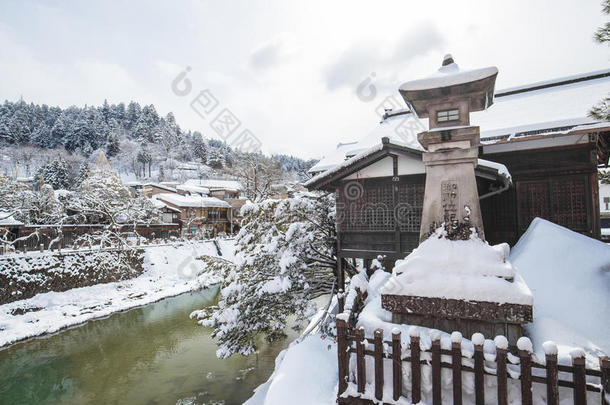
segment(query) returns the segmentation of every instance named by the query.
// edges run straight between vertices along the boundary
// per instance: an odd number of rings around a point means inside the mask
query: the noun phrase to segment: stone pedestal
[[[484,239],[483,225],[474,170],[477,164],[479,139],[479,127],[469,126],[456,129],[436,130],[420,133],[418,137],[420,142],[429,151],[423,154],[423,161],[426,167],[426,182],[420,234],[420,242],[426,239],[432,230],[444,224],[457,224],[475,227],[480,238]]]

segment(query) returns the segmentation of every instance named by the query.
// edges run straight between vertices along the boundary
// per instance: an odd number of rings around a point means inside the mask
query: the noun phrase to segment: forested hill
[[[157,167],[161,169],[173,165],[175,160],[182,162],[197,162],[216,169],[230,168],[235,160],[239,158],[239,154],[220,141],[206,138],[198,131],[185,131],[180,128],[171,112],[164,117],[159,115],[153,104],[142,106],[136,102],[110,104],[106,102],[101,106],[69,107],[64,109],[20,101],[16,102],[5,101],[0,107],[0,148],[29,146],[47,149],[63,149],[75,156],[89,157],[95,150],[103,150],[109,158],[117,157],[112,161],[119,165],[128,165],[135,174],[139,175],[139,165]],[[316,162],[306,161],[292,156],[277,155],[272,158],[280,163],[285,172],[303,173]]]
[[[5,101],[0,108],[0,137],[2,144],[28,144],[45,148],[54,148],[63,146],[69,152],[77,151],[86,155],[99,148],[108,147],[108,155],[114,155],[116,145],[123,138],[145,143],[177,146],[186,138],[191,137],[193,133],[182,131],[171,113],[164,117],[160,117],[153,105],[140,106],[137,102],[110,104],[106,102],[100,107],[86,106],[82,108],[73,106],[65,109],[44,105],[28,104],[22,101],[16,102]]]

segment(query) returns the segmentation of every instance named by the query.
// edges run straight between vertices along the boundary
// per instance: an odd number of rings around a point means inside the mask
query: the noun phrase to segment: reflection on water
[[[213,403],[240,404],[252,395],[252,390],[267,379],[273,370],[275,357],[297,335],[290,329],[288,339],[270,344],[260,343],[259,353],[248,357],[236,356],[224,360],[216,359],[215,352],[217,347],[209,335],[211,330],[199,326],[187,316],[192,310],[215,304],[218,289],[214,288],[166,299],[157,303],[122,313],[44,338],[30,340],[0,351],[0,404],[209,404]]]

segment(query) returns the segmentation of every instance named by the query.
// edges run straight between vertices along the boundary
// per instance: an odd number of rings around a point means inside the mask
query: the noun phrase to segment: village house
[[[610,92],[610,69],[516,87],[496,92],[491,109],[474,112],[470,115],[470,124],[481,127],[478,165],[476,169],[477,184],[486,240],[493,244],[507,242],[513,246],[535,217],[540,217],[591,237],[600,238],[600,202],[597,168],[608,164],[610,149],[610,124],[588,117],[588,110]],[[336,193],[337,205],[339,256],[373,259],[380,254],[392,259],[404,257],[418,245],[426,175],[422,157],[423,148],[417,139],[417,133],[428,130],[428,119],[419,119],[407,108],[386,111],[380,124],[359,142],[340,145],[309,170],[315,176],[305,184],[310,189],[324,190]],[[392,221],[396,209],[399,215],[399,223]],[[397,183],[397,191],[391,187]]]
[[[233,180],[207,179],[189,179],[184,183],[183,187],[201,187],[209,190],[209,196],[223,200],[229,203],[236,217],[239,214],[241,207],[246,203],[246,199],[241,197],[241,193],[243,188],[240,182]]]
[[[158,200],[164,203],[167,207],[179,210],[179,214],[178,221],[181,225],[182,235],[192,235],[202,231],[214,235],[221,233],[232,232],[232,209],[228,202],[219,199],[214,197],[205,197],[198,195],[183,195],[175,193],[161,193],[156,195],[152,198]]]

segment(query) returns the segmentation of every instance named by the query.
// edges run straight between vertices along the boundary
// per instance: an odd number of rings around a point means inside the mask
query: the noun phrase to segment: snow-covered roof
[[[335,149],[323,157],[313,166],[307,171],[310,173],[317,173],[322,172],[331,168],[335,166],[342,161],[346,159],[346,151],[359,142],[355,142],[343,143],[339,143]]]
[[[23,226],[24,224],[23,222],[19,221],[14,218],[12,213],[4,212],[0,212],[0,226]]]
[[[558,132],[574,126],[600,122],[587,116],[588,112],[592,106],[596,104],[610,93],[610,69],[607,70],[560,78],[545,82],[535,83],[525,86],[498,91],[495,96],[494,105],[485,111],[471,113],[471,124],[481,126],[481,139],[491,141],[501,138],[507,139],[517,137],[526,136],[528,132],[538,131]]]
[[[243,188],[240,182],[233,180],[209,179],[188,179],[184,184],[188,185],[192,185],[199,186],[207,188],[211,190],[222,190],[237,191],[241,191]]]
[[[150,183],[145,183],[141,186],[146,186],[153,187],[169,191],[173,193],[176,193],[176,189],[172,187],[169,187],[169,186],[157,183],[152,183],[148,182]]]
[[[211,192],[208,188],[189,184],[188,184],[177,185],[176,188],[177,190],[184,191],[195,194],[207,195]]]
[[[589,109],[610,93],[610,69],[555,79],[507,89],[496,92],[493,106],[486,110],[472,113],[470,117],[471,124],[481,126],[481,141],[486,144],[501,141],[508,141],[534,134],[553,133],[582,128],[591,128],[610,127],[608,123],[599,124],[597,120],[587,116]],[[353,156],[369,148],[385,136],[393,142],[397,141],[406,144],[413,149],[423,150],[417,139],[417,133],[428,130],[428,120],[415,118],[407,109],[390,112],[378,125],[359,141],[340,145],[309,170],[312,174],[332,168],[344,162],[347,157]]]
[[[421,159],[422,152],[422,148],[417,149],[411,148],[411,144],[402,142],[395,139],[391,140],[386,144],[382,143],[381,138],[376,144],[362,151],[356,155],[313,177],[303,184],[308,188],[312,187],[315,188],[317,184],[325,179],[330,178],[351,166],[355,166],[361,161],[379,152],[385,148],[396,148],[410,155],[415,159]],[[478,167],[483,168],[490,169],[497,172],[499,176],[501,176],[504,183],[510,184],[511,180],[511,176],[506,166],[502,164],[483,159],[478,159]],[[392,174],[388,172],[388,177]]]
[[[207,207],[230,208],[230,205],[226,202],[214,197],[204,197],[197,195],[184,196],[179,194],[169,193],[160,193],[152,197],[158,199],[159,199],[170,204],[180,207]]]
[[[151,201],[154,207],[158,209],[163,209],[165,208],[175,212],[180,212],[180,210],[174,207],[172,207],[168,205],[162,201],[158,199],[152,198]]]
[[[430,89],[450,86],[462,84],[484,79],[492,76],[498,73],[498,70],[495,66],[469,70],[460,69],[457,63],[453,62],[442,66],[430,76],[420,79],[407,82],[400,86],[400,91],[414,91]],[[450,57],[448,54],[445,58]]]

